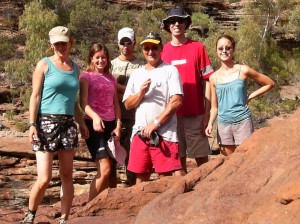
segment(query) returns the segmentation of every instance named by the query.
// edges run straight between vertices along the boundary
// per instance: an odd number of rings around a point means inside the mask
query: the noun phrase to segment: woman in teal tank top
[[[217,118],[218,140],[222,155],[226,156],[234,152],[236,148],[240,144],[253,133],[253,126],[251,113],[248,107],[248,104],[250,100],[268,91],[274,86],[274,82],[270,78],[263,74],[258,72],[246,65],[242,65],[235,62],[234,58],[235,40],[230,36],[224,35],[219,37],[216,43],[216,48],[218,57],[221,63],[221,67],[212,75],[210,76],[211,98],[211,104],[210,119],[207,127],[205,131],[207,136],[211,137],[214,122]],[[261,87],[247,96],[247,80],[248,78],[252,79],[261,85]]]
[[[49,35],[50,41],[54,54],[50,57],[44,58],[38,62],[32,77],[32,92],[30,100],[29,113],[30,128],[29,129],[29,140],[36,154],[37,172],[37,180],[33,185],[30,194],[28,210],[22,223],[31,224],[34,220],[36,212],[40,203],[51,180],[53,159],[55,152],[58,152],[59,166],[59,172],[62,186],[61,209],[61,217],[58,224],[65,223],[68,218],[70,211],[74,194],[73,179],[73,166],[74,150],[78,145],[78,133],[75,119],[78,123],[80,128],[82,138],[87,138],[89,133],[76,102],[76,97],[79,86],[78,78],[79,70],[77,66],[69,57],[72,41],[68,28],[62,26],[58,26],[50,30]]]

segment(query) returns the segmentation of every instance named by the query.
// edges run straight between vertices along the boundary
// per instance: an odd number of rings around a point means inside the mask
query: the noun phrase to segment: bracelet
[[[35,123],[29,123],[28,126],[29,127],[33,126],[36,127],[37,127],[37,124]]]
[[[159,121],[155,118],[153,121],[153,123],[159,127],[161,127],[161,125]]]

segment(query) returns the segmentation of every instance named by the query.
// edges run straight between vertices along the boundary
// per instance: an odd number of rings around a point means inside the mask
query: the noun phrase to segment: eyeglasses
[[[157,45],[154,45],[150,46],[143,46],[143,50],[148,52],[149,51],[151,50],[154,51],[158,50],[158,46]]]
[[[224,46],[226,47],[222,47],[216,48],[220,51],[225,51],[223,50],[228,51],[229,51],[233,48],[230,46]]]
[[[130,46],[134,43],[130,41],[128,42],[122,42],[124,41],[120,42],[120,45],[125,46]]]
[[[174,24],[179,23],[177,24],[181,24],[184,23],[185,19],[180,17],[176,18],[172,18],[168,19],[168,23],[173,25]]]

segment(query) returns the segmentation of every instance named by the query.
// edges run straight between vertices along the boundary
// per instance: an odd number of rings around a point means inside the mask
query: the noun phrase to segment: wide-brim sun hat
[[[70,32],[68,28],[63,26],[58,26],[53,28],[49,31],[49,35],[50,43],[53,44],[54,44],[58,42],[69,42],[70,38]]]
[[[161,44],[162,42],[162,40],[159,34],[154,32],[150,32],[142,41],[140,44],[141,45],[145,43]]]
[[[180,8],[174,8],[169,10],[167,14],[167,18],[163,19],[162,22],[162,28],[168,32],[171,33],[170,28],[169,30],[169,26],[168,19],[169,19],[173,17],[179,17],[183,18],[187,21],[185,29],[189,29],[188,28],[191,24],[191,16],[185,12],[183,8],[179,7]]]

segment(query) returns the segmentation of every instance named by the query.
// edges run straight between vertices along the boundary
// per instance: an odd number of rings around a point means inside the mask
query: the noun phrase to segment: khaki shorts
[[[237,146],[241,144],[243,141],[251,136],[254,130],[252,119],[247,119],[237,124],[224,124],[218,123],[218,133],[217,137],[219,145],[233,145]]]
[[[179,140],[180,157],[182,157],[186,156],[189,158],[196,158],[205,157],[211,154],[211,152],[207,136],[204,135],[201,129],[201,125],[204,115],[200,115],[198,116],[177,116],[178,125],[177,126],[177,132]]]

